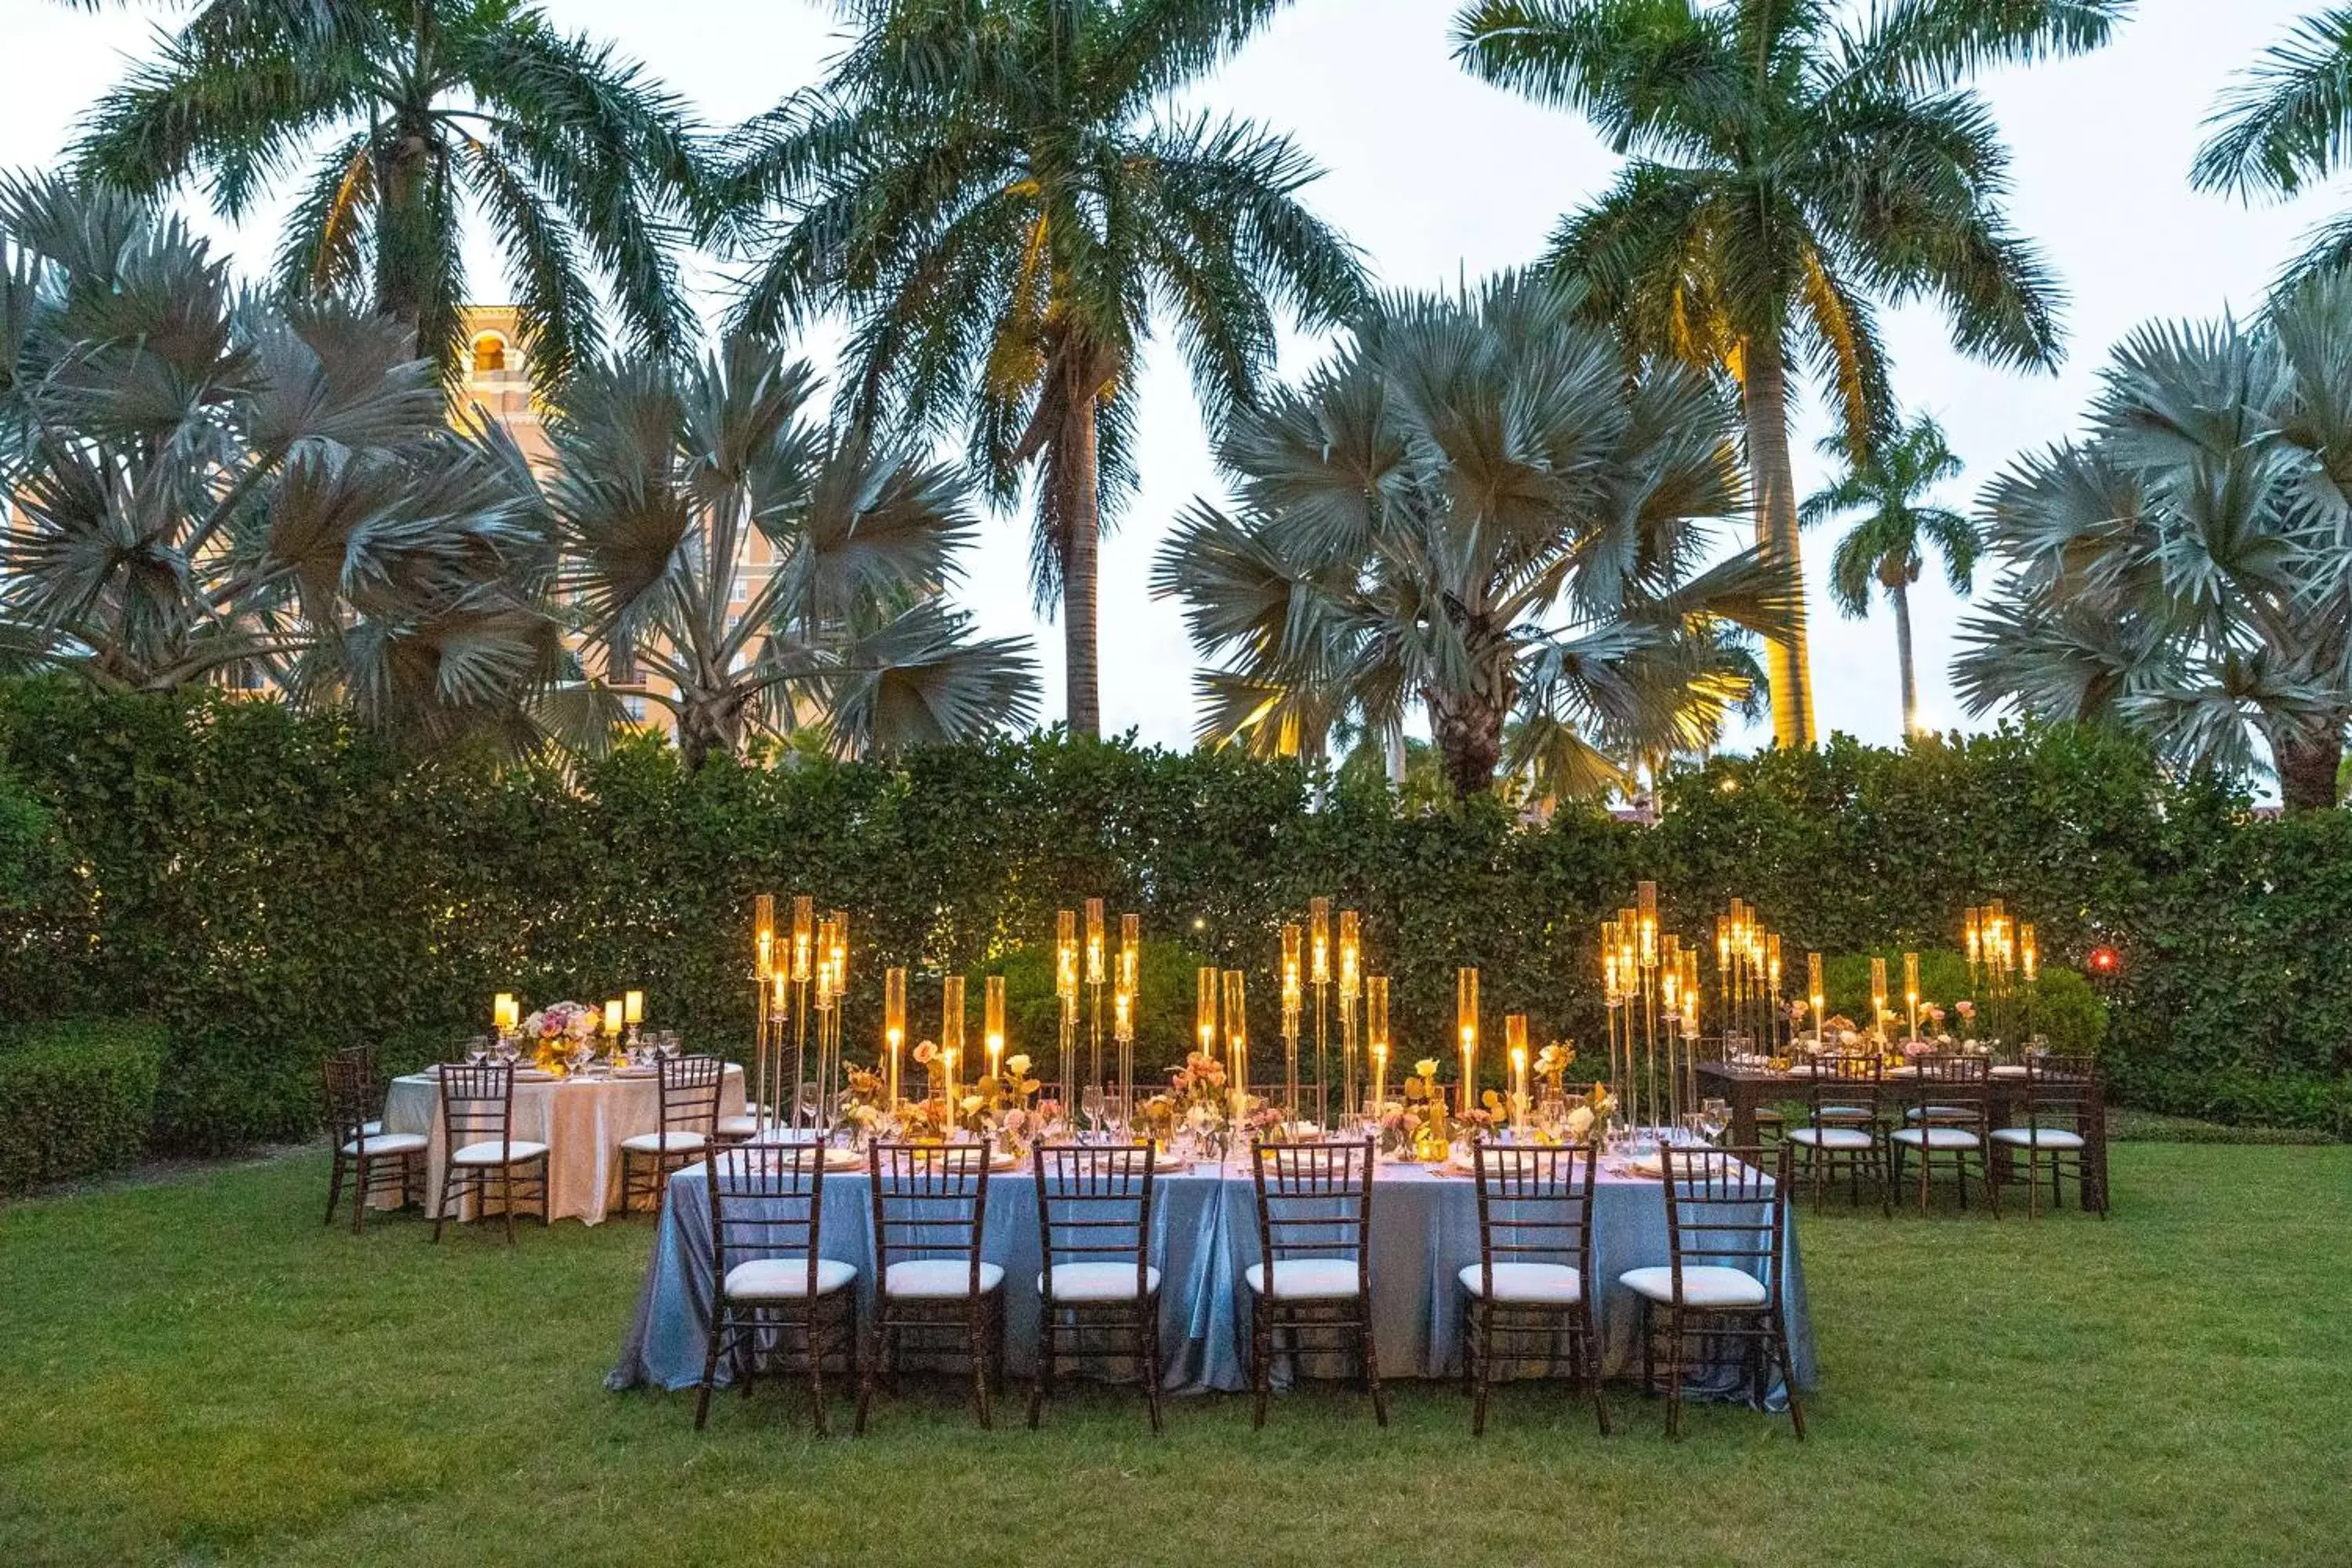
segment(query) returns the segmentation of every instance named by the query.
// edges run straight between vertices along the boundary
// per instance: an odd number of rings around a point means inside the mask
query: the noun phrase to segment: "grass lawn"
[[[2118,1217],[1899,1220],[1807,1214],[1801,1226],[1824,1378],[1802,1446],[1780,1417],[1698,1407],[1679,1447],[1664,1440],[1657,1407],[1620,1391],[1611,1441],[1555,1388],[1512,1390],[1478,1444],[1453,1389],[1399,1383],[1388,1432],[1349,1392],[1295,1394],[1254,1435],[1244,1397],[1174,1401],[1167,1436],[1150,1438],[1134,1398],[1102,1389],[1064,1402],[1043,1430],[973,1428],[950,1388],[879,1404],[869,1436],[814,1441],[796,1399],[720,1400],[707,1435],[691,1431],[691,1395],[612,1395],[602,1390],[651,1241],[646,1222],[527,1231],[513,1251],[472,1230],[435,1249],[413,1218],[372,1226],[363,1239],[319,1225],[323,1156],[312,1153],[0,1210],[0,1564],[280,1563],[2267,1563],[2352,1562],[2352,1148],[2126,1145],[2115,1151]]]

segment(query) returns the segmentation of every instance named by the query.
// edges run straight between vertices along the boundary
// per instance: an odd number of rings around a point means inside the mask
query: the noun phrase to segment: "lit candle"
[[[1056,955],[1056,994],[1066,1000],[1074,1000],[1077,996],[1080,984],[1079,950],[1076,930],[1077,912],[1073,910],[1061,910],[1057,914]]]
[[[1816,1044],[1820,1042],[1824,1017],[1825,990],[1823,981],[1823,957],[1819,952],[1810,952],[1808,955],[1808,1000],[1813,1021]]]
[[[1123,1043],[1132,1039],[1132,994],[1123,988],[1114,994],[1114,1037]]]
[[[624,1027],[624,1003],[619,997],[604,1002],[603,1013],[603,1029],[607,1036],[618,1036]]]
[[[1357,1000],[1361,989],[1361,963],[1360,921],[1357,910],[1348,910],[1339,912],[1338,986],[1343,1006]]]
[[[499,993],[494,999],[494,1029],[501,1035],[513,1032],[519,1024],[519,1010],[515,996],[509,993]]]
[[[2038,968],[2038,947],[2033,923],[2024,921],[2020,928],[2020,952],[2022,975],[2029,986],[2034,982]]]
[[[807,896],[796,896],[793,900],[791,965],[791,979],[797,984],[805,984],[811,979],[815,926],[813,899]]]
[[[779,967],[771,974],[772,996],[772,1011],[774,1016],[781,1020],[787,1004],[787,988],[789,978],[787,967]]]
[[[1245,1110],[1249,1079],[1244,973],[1237,969],[1223,972],[1223,1020],[1229,1053],[1228,1073],[1237,1111]]]
[[[1469,965],[1457,968],[1457,1030],[1461,1061],[1460,1108],[1465,1113],[1475,1105],[1475,1062],[1478,1041],[1479,982],[1477,969]]]
[[[1906,994],[1908,1017],[1908,1028],[1910,1037],[1916,1039],[1918,1031],[1918,1010],[1920,998],[1919,955],[1915,952],[1904,953]]]
[[[1309,981],[1318,986],[1327,984],[1331,981],[1329,900],[1326,896],[1310,899],[1309,943]]]
[[[1089,985],[1100,985],[1106,982],[1104,900],[1098,897],[1085,900],[1086,945],[1085,953],[1086,981]]]
[[[1637,902],[1639,917],[1639,963],[1643,969],[1654,968],[1657,962],[1658,919],[1657,914],[1657,886],[1654,880],[1643,880],[1637,884]]]
[[[991,974],[985,981],[983,1030],[989,1076],[1002,1087],[1002,1061],[1005,1047],[1005,983],[1003,974]]]
[[[966,984],[963,976],[951,974],[944,977],[942,990],[943,998],[940,1046],[950,1110],[960,1098],[957,1092],[956,1070],[964,1036]]]
[[[1289,1036],[1297,1033],[1301,1003],[1301,957],[1302,930],[1297,922],[1284,924],[1281,931],[1282,950],[1280,978],[1280,994],[1283,1016],[1283,1032]]]
[[[1196,1031],[1198,1048],[1203,1055],[1214,1055],[1218,1026],[1218,1001],[1221,972],[1214,966],[1200,966],[1196,973]]]
[[[837,997],[845,993],[847,955],[849,937],[849,921],[845,911],[836,910],[833,912],[832,924],[833,933],[831,953],[834,992]]]
[[[624,1022],[630,1026],[641,1026],[644,1021],[645,1003],[645,993],[641,990],[628,990],[624,994]]]
[[[1524,1014],[1508,1014],[1505,1017],[1507,1047],[1512,1076],[1512,1118],[1515,1130],[1525,1132],[1527,1108],[1529,1102],[1528,1020]]]
[[[1878,1028],[1883,1043],[1885,1032],[1887,998],[1887,978],[1886,963],[1884,957],[1874,956],[1872,960],[1871,979],[1872,998]]]
[[[770,978],[774,967],[774,899],[772,894],[761,893],[755,897],[755,950],[758,979],[764,982]]]
[[[884,1032],[887,1069],[886,1098],[887,1106],[894,1110],[900,1100],[900,1053],[906,1037],[908,970],[902,966],[886,968]]]
[[[1121,943],[1119,954],[1118,985],[1129,994],[1131,1005],[1139,991],[1139,967],[1141,944],[1139,914],[1129,912],[1121,916]]]

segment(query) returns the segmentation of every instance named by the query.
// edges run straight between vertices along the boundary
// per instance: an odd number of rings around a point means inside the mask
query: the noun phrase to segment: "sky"
[[[2042,248],[2066,288],[2069,356],[2057,374],[2027,376],[1975,364],[1953,352],[1932,309],[1906,306],[1886,319],[1895,388],[1907,408],[1937,416],[1967,469],[1941,498],[1961,507],[2015,458],[2073,432],[2111,346],[2143,322],[2250,312],[2305,231],[2352,200],[2341,187],[2252,208],[2187,186],[2201,124],[2221,89],[2318,0],[2140,0],[2136,18],[2099,54],[1990,74],[1980,81],[2013,154],[2012,223]],[[1297,0],[1180,107],[1243,116],[1291,134],[1327,173],[1303,197],[1358,245],[1382,287],[1445,287],[1532,260],[1560,216],[1603,190],[1618,162],[1575,115],[1539,107],[1473,80],[1451,60],[1445,37],[1457,0]],[[1155,348],[1139,378],[1141,489],[1101,553],[1102,697],[1105,730],[1181,746],[1193,735],[1192,659],[1175,604],[1150,598],[1146,583],[1156,545],[1192,498],[1223,494],[1182,367],[1171,348]],[[744,119],[819,76],[839,42],[832,7],[802,0],[546,0],[551,17],[641,60],[717,127]],[[51,0],[0,0],[0,169],[55,167],[83,109],[138,57],[175,8],[151,5],[90,12]],[[1825,598],[1823,577],[1836,532],[1824,526],[1804,546],[1820,726],[1886,743],[1901,731],[1892,618],[1844,621]],[[961,594],[986,632],[1035,637],[1049,719],[1062,710],[1060,630],[1031,610],[1025,518],[999,517],[984,527]],[[1923,721],[1933,728],[1974,728],[1952,695],[1947,669],[1964,607],[1932,570],[1914,596]],[[275,229],[268,213],[210,230],[254,271],[267,263]],[[1805,403],[1794,437],[1801,494],[1828,478],[1811,445],[1825,428],[1818,401]],[[491,250],[469,247],[477,299],[504,299]],[[724,276],[699,268],[704,314],[715,324],[724,307]],[[1307,370],[1326,345],[1301,337],[1286,348],[1284,374]],[[806,347],[822,365],[833,341],[822,333]],[[1762,727],[1732,737],[1742,747],[1769,737]]]

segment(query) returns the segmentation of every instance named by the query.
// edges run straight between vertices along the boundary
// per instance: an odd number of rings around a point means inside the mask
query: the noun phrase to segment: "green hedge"
[[[595,1000],[642,984],[656,1022],[727,1050],[749,1038],[749,910],[756,891],[803,892],[853,912],[852,1042],[877,1034],[882,965],[914,966],[918,1034],[936,1028],[939,973],[1011,964],[1018,1015],[1035,1004],[1055,910],[1091,893],[1143,913],[1154,947],[1143,1062],[1181,1048],[1195,961],[1249,971],[1255,1037],[1274,1038],[1276,928],[1318,892],[1361,910],[1370,966],[1392,974],[1400,1055],[1437,1044],[1449,1030],[1454,965],[1478,963],[1490,1012],[1528,1011],[1538,1037],[1600,1039],[1593,932],[1645,875],[1661,880],[1669,928],[1698,935],[1733,894],[1756,900],[1799,953],[1949,949],[1962,908],[1996,894],[2039,924],[2047,965],[2075,968],[2095,942],[2125,952],[2105,1051],[2121,1090],[2210,1116],[2248,1080],[2273,1086],[2296,1115],[2326,1117],[2348,1065],[2352,844],[2340,816],[2267,822],[2215,783],[2167,777],[2136,743],[2085,730],[2019,731],[1892,752],[1840,740],[1814,752],[1718,760],[1670,779],[1654,828],[1575,808],[1530,827],[1494,803],[1400,812],[1375,781],[1339,781],[1321,801],[1298,766],[1048,737],[921,752],[887,767],[795,756],[773,768],[719,763],[688,776],[661,745],[633,743],[566,776],[449,756],[418,760],[340,720],[223,696],[111,697],[57,680],[0,685],[0,763],[43,818],[56,876],[0,951],[0,1004],[16,1015],[108,1010],[158,1019],[174,1042],[157,1110],[164,1144],[199,1150],[304,1131],[317,1118],[317,1062],[331,1047],[372,1040],[392,1067],[425,1059],[484,1024],[492,992]],[[1015,1045],[1044,1059],[1051,1029],[1027,1016]]]
[[[163,1033],[155,1026],[125,1022],[61,1020],[26,1026],[0,1043],[0,1193],[18,1193],[40,1184],[102,1173],[137,1161],[146,1146],[154,1115],[163,1046]]]

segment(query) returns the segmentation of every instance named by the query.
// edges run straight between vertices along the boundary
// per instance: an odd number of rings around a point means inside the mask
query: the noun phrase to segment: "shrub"
[[[39,1184],[89,1175],[131,1163],[142,1154],[153,1119],[164,1042],[163,1031],[152,1026],[130,1022],[63,1020],[23,1026],[0,1046],[0,1192],[21,1192]]]
[[[850,764],[798,750],[770,766],[719,762],[689,774],[660,743],[635,741],[564,775],[457,754],[419,759],[341,718],[220,695],[110,696],[57,679],[0,684],[0,763],[38,816],[36,858],[60,868],[0,940],[0,998],[23,1013],[134,1012],[169,1029],[174,1055],[156,1108],[160,1142],[194,1151],[305,1132],[316,1122],[318,1062],[332,1047],[372,1041],[393,1068],[432,1058],[486,1025],[491,994],[596,1000],[642,986],[655,1026],[679,1028],[696,1047],[742,1054],[754,1011],[747,939],[754,894],[802,892],[854,914],[847,1043],[862,1058],[877,1039],[883,966],[912,967],[918,1035],[935,1026],[939,976],[1003,963],[1013,975],[1016,1043],[1042,1063],[1053,1058],[1048,946],[1055,910],[1093,895],[1143,915],[1150,947],[1138,1071],[1162,1068],[1188,1039],[1195,963],[1247,971],[1255,1040],[1272,1042],[1278,927],[1319,893],[1361,911],[1368,973],[1391,976],[1397,1059],[1411,1060],[1449,1035],[1455,965],[1478,964],[1490,1016],[1526,1011],[1537,1039],[1573,1038],[1599,1055],[1596,927],[1648,876],[1660,881],[1666,929],[1704,940],[1731,896],[1750,899],[1783,933],[1797,994],[1806,951],[1864,955],[1921,950],[1932,998],[1952,1001],[1960,910],[1995,895],[2038,925],[2046,971],[2036,1022],[2066,1049],[2097,1041],[2120,1095],[2158,1097],[2199,1115],[2240,1103],[2273,1121],[2334,1117],[2352,1049],[2352,819],[2333,812],[2264,822],[2218,782],[2165,775],[2137,743],[2086,730],[2016,730],[1889,751],[1839,739],[1819,751],[1719,759],[1668,776],[1654,828],[1570,806],[1531,826],[1492,800],[1404,810],[1375,778],[1338,775],[1323,799],[1297,763],[1041,736]],[[2098,942],[2119,947],[2124,970],[2099,995],[2068,973]],[[1863,982],[1833,981],[1841,1006],[1867,999]],[[2248,1086],[2293,1084],[2272,1105]]]

